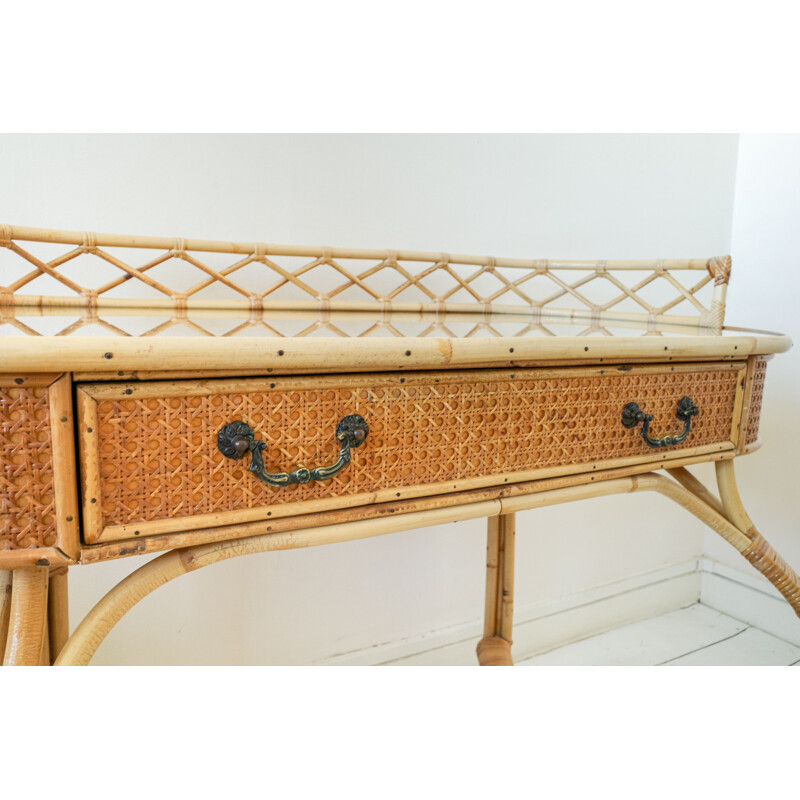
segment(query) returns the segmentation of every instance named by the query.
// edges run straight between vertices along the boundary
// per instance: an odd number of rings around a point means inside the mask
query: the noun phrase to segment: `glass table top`
[[[296,338],[315,337],[344,338],[382,337],[415,338],[537,337],[614,336],[634,337],[645,336],[719,336],[716,332],[706,327],[666,322],[628,321],[623,319],[537,315],[523,313],[393,312],[370,311],[268,310],[253,312],[246,310],[192,309],[183,314],[175,314],[172,309],[157,310],[105,309],[99,314],[87,314],[84,309],[42,309],[35,307],[16,306],[0,308],[0,336],[76,336],[85,337],[113,335],[131,337],[239,337]],[[739,328],[725,327],[720,335],[735,336],[750,332]]]

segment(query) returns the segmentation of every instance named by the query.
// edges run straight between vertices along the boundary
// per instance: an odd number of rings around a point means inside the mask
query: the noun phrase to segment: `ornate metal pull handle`
[[[626,405],[622,412],[622,424],[627,428],[631,428],[641,422],[643,423],[641,433],[645,442],[652,448],[665,447],[681,443],[686,439],[691,430],[691,418],[700,412],[689,397],[685,396],[677,403],[677,417],[684,421],[684,429],[680,434],[655,439],[648,436],[650,422],[654,419],[651,415],[643,413],[637,403],[633,402]]]
[[[367,438],[369,431],[366,421],[360,415],[348,415],[339,422],[336,429],[336,437],[341,442],[339,458],[333,465],[310,469],[301,468],[293,472],[272,474],[265,470],[262,452],[268,445],[264,442],[255,440],[252,428],[242,421],[235,421],[224,426],[218,433],[217,447],[224,456],[233,459],[241,459],[247,451],[251,451],[251,459],[249,469],[258,479],[270,485],[278,487],[327,480],[333,477],[351,462],[351,449],[359,447]]]

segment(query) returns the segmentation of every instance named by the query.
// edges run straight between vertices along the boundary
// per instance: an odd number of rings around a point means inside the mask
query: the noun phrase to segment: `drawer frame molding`
[[[77,401],[84,521],[84,541],[87,545],[135,540],[204,528],[227,526],[452,493],[635,465],[665,463],[672,459],[734,451],[738,446],[746,361],[717,363],[676,363],[544,369],[458,371],[426,373],[364,374],[310,378],[298,377],[78,384]],[[164,508],[156,517],[109,518],[104,488],[103,419],[112,420],[116,410],[144,408],[145,403],[178,404],[168,423],[183,426],[187,415],[196,414],[194,403],[211,404],[211,398],[254,398],[249,406],[261,414],[270,404],[286,406],[285,399],[307,392],[318,393],[335,390],[348,400],[334,403],[329,413],[359,411],[370,426],[370,439],[347,476],[348,483],[313,490],[300,486],[306,495],[282,494],[280,488],[260,493],[239,478],[215,468],[222,481],[251,498],[246,502],[233,501],[226,493],[211,511],[191,507],[184,488],[171,504],[168,515],[162,493],[155,493]],[[525,455],[537,438],[533,432],[520,450],[510,433],[505,451],[497,451],[497,436],[490,441],[474,433],[464,441],[466,412],[444,417],[453,433],[452,449],[462,441],[472,442],[462,472],[447,471],[441,479],[424,470],[424,450],[415,439],[440,433],[423,414],[408,431],[409,444],[380,451],[391,433],[381,431],[372,406],[375,386],[382,396],[407,398],[391,410],[393,425],[404,425],[403,409],[418,409],[423,399],[413,392],[445,392],[434,397],[446,404],[450,397],[468,397],[473,382],[502,386],[507,398],[527,397],[527,408],[536,410],[541,386],[542,403],[546,403],[565,386],[578,398],[573,404],[588,404],[580,383],[642,381],[672,380],[678,392],[691,387],[695,376],[719,375],[721,379],[731,372],[729,405],[715,413],[725,415],[724,429],[701,443],[654,449],[620,439],[621,454],[613,457],[599,431],[596,442],[569,441],[563,446],[577,455],[555,455],[544,462]],[[383,483],[368,477],[372,458],[394,458],[398,452],[412,460],[408,479]],[[169,480],[188,482],[186,456],[163,452],[163,440],[153,438],[150,460],[169,464]],[[119,453],[125,442],[121,429],[132,422],[119,418],[114,434],[113,465],[104,467],[119,487],[125,462]],[[559,404],[546,406],[542,425],[569,427],[569,403],[562,398]],[[215,453],[213,442],[191,451],[191,457],[204,466]],[[493,408],[479,409],[469,413],[486,426]],[[332,454],[328,438],[314,433],[314,447],[324,447]],[[504,466],[480,470],[480,458],[493,459]],[[608,432],[620,427],[618,412],[609,413]],[[173,434],[181,443],[202,428],[194,428]],[[191,484],[208,488],[207,473],[198,473]],[[271,429],[262,422],[264,437],[282,436],[281,428]],[[284,410],[282,419],[304,415],[304,408]],[[492,403],[491,396],[475,390],[475,403]],[[661,397],[665,422],[671,401],[652,390],[649,394]],[[587,430],[598,423],[590,414],[581,423]],[[127,494],[114,501],[127,513]],[[129,502],[142,505],[142,489]],[[359,408],[353,410],[351,395],[359,397]],[[130,457],[142,456],[138,442]],[[709,404],[720,404],[706,392]],[[431,459],[438,448],[428,445]],[[139,436],[140,423],[133,426]],[[391,432],[394,441],[400,434]]]

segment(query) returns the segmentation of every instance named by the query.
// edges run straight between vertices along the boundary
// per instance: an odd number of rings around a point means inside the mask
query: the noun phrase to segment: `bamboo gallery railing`
[[[400,336],[390,321],[393,314],[457,314],[478,319],[496,315],[522,315],[534,324],[546,320],[586,321],[590,332],[606,324],[635,323],[653,328],[662,323],[692,326],[710,333],[721,332],[731,257],[637,261],[569,261],[498,258],[440,253],[332,248],[110,235],[0,226],[0,333],[6,324],[25,334],[41,335],[30,318],[49,316],[74,316],[74,321],[54,333],[66,336],[93,324],[116,335],[132,335],[118,318],[165,317],[133,335],[154,336],[180,327],[205,335],[307,335],[323,327],[343,336],[327,315],[338,312],[366,315],[370,319],[364,336],[378,329]],[[320,315],[315,323],[287,334],[276,320],[283,315],[299,312]],[[227,321],[220,333],[207,322],[215,317]]]

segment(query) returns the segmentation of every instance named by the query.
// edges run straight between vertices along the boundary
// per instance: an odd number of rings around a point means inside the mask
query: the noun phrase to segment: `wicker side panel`
[[[753,382],[749,413],[745,433],[745,446],[753,443],[758,439],[758,435],[767,363],[767,359],[758,359],[755,364],[753,372]]]
[[[0,381],[0,550],[8,551],[56,546],[57,539],[54,481],[53,450],[49,396],[47,385],[7,385],[8,381]]]
[[[656,456],[636,432],[624,429],[619,419],[623,405],[634,400],[655,417],[650,431],[656,436],[680,430],[675,414],[678,399],[688,393],[701,409],[686,447],[730,442],[738,372],[727,365],[725,369],[698,368],[692,371],[627,372],[571,371],[569,375],[540,371],[355,376],[239,381],[234,391],[227,381],[208,381],[195,393],[176,394],[175,383],[159,397],[159,384],[112,388],[118,396],[99,396],[93,406],[91,446],[97,457],[97,482],[85,487],[85,504],[99,503],[103,526],[234,511],[396,488],[437,484],[467,479],[636,456]],[[340,417],[354,413],[364,415],[371,429],[367,443],[354,452],[352,463],[330,481],[275,489],[259,482],[247,471],[247,461],[226,460],[216,449],[216,435],[222,425],[241,418],[253,427],[258,438],[268,443],[264,463],[273,472],[334,463],[339,451],[333,432]],[[144,396],[124,396],[142,390]]]

